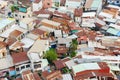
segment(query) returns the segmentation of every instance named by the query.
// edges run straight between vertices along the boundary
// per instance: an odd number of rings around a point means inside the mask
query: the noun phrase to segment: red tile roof
[[[54,63],[57,69],[61,69],[65,67],[65,64],[61,61],[63,60],[57,60],[55,61],[54,62]]]
[[[58,54],[63,54],[67,53],[67,48],[63,46],[61,46],[57,47],[57,50],[56,50]]]
[[[39,29],[35,29],[31,31],[33,34],[38,35],[39,35],[39,36],[44,34],[46,32],[44,31]]]
[[[35,72],[33,73],[29,70],[22,72],[23,80],[41,80],[41,79],[37,73]]]
[[[13,63],[16,64],[26,61],[30,60],[29,59],[27,55],[27,52],[21,52],[19,53],[14,53],[11,55],[13,59]]]
[[[60,71],[57,70],[55,71],[50,72],[46,71],[42,72],[42,77],[46,80],[52,80],[57,78],[60,79],[62,78],[62,75]]]
[[[37,15],[42,14],[50,14],[50,15],[54,14],[50,11],[43,9],[41,9],[41,10],[33,12],[33,13]]]
[[[69,20],[71,20],[70,16],[69,16],[65,13],[57,12],[59,11],[54,11],[54,14],[52,15],[59,17]],[[58,15],[55,15],[56,14]]]
[[[0,49],[7,46],[7,43],[0,41]]]
[[[22,34],[22,32],[18,30],[15,30],[11,32],[10,35],[11,36],[17,37]]]
[[[83,13],[83,9],[81,8],[76,8],[74,11],[74,15],[77,17],[81,17]]]
[[[38,3],[42,0],[35,0],[34,3]]]

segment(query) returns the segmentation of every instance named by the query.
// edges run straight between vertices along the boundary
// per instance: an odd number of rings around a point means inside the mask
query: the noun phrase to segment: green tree
[[[78,45],[78,41],[75,39],[73,40],[72,41],[70,47],[70,52],[72,52],[76,50]]]
[[[57,60],[57,54],[55,50],[56,49],[51,49],[53,48],[49,49],[48,52],[47,50],[44,56],[44,58],[49,59],[47,60],[51,63],[55,60]]]
[[[11,6],[11,11],[14,12],[15,11],[15,7],[13,6]]]
[[[75,57],[77,53],[74,51],[73,50],[70,54],[70,57]]]

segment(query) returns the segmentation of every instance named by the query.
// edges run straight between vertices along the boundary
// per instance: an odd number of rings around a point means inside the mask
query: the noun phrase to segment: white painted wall
[[[42,8],[43,4],[42,6],[42,0],[38,3],[33,3],[32,5],[33,7],[33,11],[38,11]]]

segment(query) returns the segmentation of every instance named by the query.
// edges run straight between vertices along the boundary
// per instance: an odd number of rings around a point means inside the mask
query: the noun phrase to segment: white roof
[[[83,19],[82,22],[82,27],[95,27],[95,23],[94,25],[95,21],[95,19],[91,19],[87,18],[88,19]]]
[[[106,25],[105,21],[101,20],[97,18],[96,17],[95,22],[101,24],[102,25]]]
[[[118,20],[116,19],[102,19],[105,21],[112,22],[114,23]]]
[[[27,24],[28,24],[35,20],[34,18],[25,18],[20,21],[21,22]]]
[[[73,80],[71,74],[64,74],[62,75],[63,79],[61,80]]]
[[[69,36],[66,38],[70,38],[73,39],[78,38],[75,34]]]
[[[98,63],[81,63],[83,64],[79,64],[74,66],[72,66],[72,68],[75,75],[76,73],[88,70],[96,70],[101,68],[99,67]]]
[[[12,25],[11,28],[8,29],[3,32],[0,36],[3,37],[8,38],[9,35],[12,31],[17,30],[22,31],[20,32],[26,33],[28,31],[24,29],[19,27],[18,25]]]
[[[62,31],[60,30],[56,30],[54,31],[55,37],[62,37]]]
[[[40,57],[41,56],[43,55],[43,51],[49,50],[48,49],[49,47],[48,40],[43,40],[37,39],[33,45],[29,50],[28,53],[39,53]]]
[[[12,66],[13,66],[13,62],[11,61],[11,56],[6,57],[8,58],[4,58],[0,59],[0,70],[6,69]],[[8,60],[9,58],[10,60]]]
[[[38,53],[29,53],[30,58],[33,62],[37,62],[40,61],[40,58]]]
[[[109,5],[106,7],[115,8],[119,10],[120,8],[119,6],[113,5]]]
[[[35,41],[36,40],[40,37],[39,36],[31,33],[28,34],[26,35],[28,39],[29,38]]]
[[[115,24],[112,24],[112,22],[109,26],[114,28],[120,30],[120,26]]]
[[[12,18],[7,18],[5,19],[0,19],[0,29],[2,29],[9,24],[10,24],[16,20]]]
[[[24,38],[20,41],[24,44],[23,48],[30,48],[33,44],[34,42],[35,41],[29,38]]]
[[[97,12],[84,12],[82,16],[83,17],[95,17],[96,13]]]
[[[92,59],[96,58],[100,58],[102,60],[120,60],[120,57],[118,56],[95,56],[91,55],[93,56],[87,55],[82,55],[82,58]]]
[[[51,20],[45,19],[44,19],[40,22],[43,22],[57,27],[60,26],[61,23],[56,22]]]
[[[49,18],[50,14],[40,14],[36,17],[40,17]]]
[[[108,18],[113,18],[113,15],[109,14],[110,13],[100,12],[99,16],[105,17]]]
[[[7,6],[8,2],[9,1],[6,1],[0,0],[0,9],[6,6]]]
[[[72,69],[72,66],[78,65],[74,62],[73,58],[72,60],[70,60],[66,62],[65,63],[69,69]]]
[[[55,29],[50,28],[45,26],[41,26],[37,29],[39,29],[49,32],[53,32]]]

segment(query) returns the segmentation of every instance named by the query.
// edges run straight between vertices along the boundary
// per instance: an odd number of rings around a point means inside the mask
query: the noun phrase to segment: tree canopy
[[[47,50],[44,56],[44,58],[48,59],[49,62],[54,62],[52,61],[57,60],[57,54],[55,50],[56,49],[51,49],[53,48],[49,49],[48,52]]]

